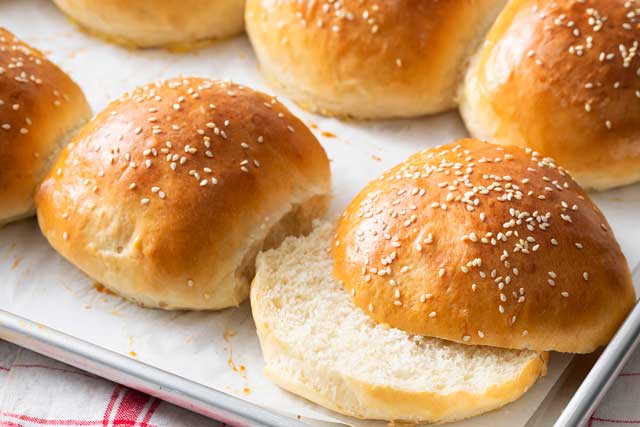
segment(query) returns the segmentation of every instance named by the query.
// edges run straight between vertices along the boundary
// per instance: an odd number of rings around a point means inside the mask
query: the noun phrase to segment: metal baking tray
[[[0,338],[60,361],[143,392],[214,419],[235,426],[299,427],[310,426],[307,422],[274,412],[208,387],[39,324],[0,309]],[[638,303],[609,345],[600,353],[576,356],[525,427],[540,427],[544,426],[565,427],[581,426],[585,424],[640,341],[640,303]],[[634,269],[633,278],[637,289],[640,284],[640,264]],[[313,421],[314,426],[332,424]]]
[[[96,112],[124,90],[161,77],[169,77],[182,73],[232,79],[268,91],[256,70],[256,64],[246,39],[241,37],[192,54],[176,54],[169,58],[166,52],[152,51],[129,53],[81,34],[64,19],[48,0],[0,0],[0,23],[47,52],[63,68],[75,71],[74,78],[80,83]],[[0,287],[0,338],[218,420],[235,426],[327,426],[335,424],[277,413],[197,382],[153,364],[128,357],[126,349],[99,345],[88,336],[69,335],[68,323],[54,322],[42,311],[18,309],[12,305],[11,294],[2,294]],[[319,133],[338,134],[322,141],[335,161],[332,165],[337,190],[332,214],[336,214],[368,180],[378,175],[382,169],[394,164],[428,144],[444,143],[465,135],[458,116],[453,112],[415,121],[408,120],[347,123],[310,115],[292,106],[292,110]],[[640,323],[640,310],[636,310],[628,319],[612,342],[602,354],[575,356],[528,422],[525,427],[577,427],[588,418],[636,344]],[[639,237],[634,209],[640,212],[640,185],[629,190],[622,190],[608,196],[609,212],[618,222],[618,235],[630,261],[635,264],[640,258]],[[25,274],[25,280],[43,292],[43,299],[64,298],[59,289],[51,290],[53,278],[44,276],[36,280]],[[36,224],[28,221],[11,228],[33,233]],[[640,272],[636,267],[634,274],[635,287],[640,291]],[[358,155],[358,174],[353,174],[352,161]],[[37,270],[42,259],[38,257],[32,266]],[[69,313],[71,323],[77,313]],[[219,63],[211,58],[219,54]],[[15,233],[18,238],[27,234]]]

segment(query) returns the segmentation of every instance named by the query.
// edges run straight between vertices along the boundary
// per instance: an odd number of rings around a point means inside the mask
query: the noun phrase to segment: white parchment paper
[[[195,381],[272,409],[317,420],[338,422],[360,426],[380,424],[342,417],[281,390],[269,382],[262,374],[263,362],[248,303],[239,308],[209,313],[171,312],[143,309],[94,288],[93,282],[52,250],[40,233],[35,220],[25,220],[0,229],[0,308]],[[51,3],[43,0],[0,0],[0,24],[45,52],[74,78],[84,90],[94,111],[98,111],[124,91],[153,80],[181,75],[230,79],[273,94],[259,75],[251,47],[244,35],[189,53],[172,53],[161,50],[132,51],[111,45],[85,35],[68,22]],[[389,167],[424,147],[450,142],[466,133],[456,112],[421,119],[365,122],[343,122],[306,113],[284,100],[315,132],[332,160],[334,198],[331,215],[338,214],[363,185]],[[632,267],[640,260],[640,185],[593,196],[610,222]],[[552,354],[549,373],[519,401],[486,415],[455,424],[461,426],[515,427],[524,425],[552,387],[570,360],[566,355]]]

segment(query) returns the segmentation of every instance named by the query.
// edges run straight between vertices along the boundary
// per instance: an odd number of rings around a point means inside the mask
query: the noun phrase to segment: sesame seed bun
[[[353,294],[354,302],[375,320],[413,334],[442,338],[463,343],[540,351],[589,352],[607,343],[634,304],[635,298],[627,263],[604,216],[572,178],[551,159],[534,152],[468,139],[415,154],[367,185],[344,212],[337,228],[334,248],[335,274]]]
[[[36,199],[39,223],[44,235],[59,253],[107,288],[144,306],[171,309],[217,309],[237,305],[247,298],[254,269],[254,258],[259,250],[277,246],[286,235],[304,233],[310,229],[312,219],[325,213],[330,189],[330,172],[326,154],[310,131],[276,99],[236,84],[197,78],[181,78],[147,85],[125,94],[100,113],[80,132],[63,152],[39,189]]]
[[[440,112],[454,107],[454,93],[461,79],[465,62],[484,35],[504,4],[506,0],[375,0],[316,1],[312,0],[248,0],[245,16],[247,30],[257,55],[262,72],[270,82],[303,107],[322,114],[363,118],[405,117]]]
[[[151,47],[191,48],[209,40],[224,38],[241,33],[244,28],[243,16],[244,8],[244,0],[128,0],[53,0],[56,5],[83,29],[109,41],[127,46],[144,48]]]
[[[0,224],[34,214],[33,198],[35,189],[49,169],[59,151],[66,143],[74,132],[90,118],[91,111],[80,88],[60,69],[48,60],[41,52],[15,37],[10,31],[0,27],[0,165]]]
[[[488,35],[485,43],[473,60],[461,91],[460,107],[465,123],[473,136],[498,143],[532,147],[544,155],[551,156],[568,169],[584,188],[602,190],[640,180],[640,58],[637,53],[640,36],[640,2],[633,0],[513,0],[503,11]]]

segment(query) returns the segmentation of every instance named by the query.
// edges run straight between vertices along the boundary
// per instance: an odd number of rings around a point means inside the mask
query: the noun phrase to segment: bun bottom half
[[[332,257],[329,249],[334,227],[328,223],[322,223],[307,237],[287,238],[279,248],[260,254],[257,259],[257,269],[251,291],[251,306],[266,364],[266,375],[279,386],[295,394],[342,414],[359,418],[420,422],[447,422],[462,419],[498,408],[520,397],[546,372],[547,353],[465,345],[439,339],[416,336],[376,323],[354,305],[349,295],[332,276]]]

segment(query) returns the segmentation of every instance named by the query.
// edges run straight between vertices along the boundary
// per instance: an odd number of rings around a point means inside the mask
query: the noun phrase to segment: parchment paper
[[[355,425],[384,425],[380,422],[366,422],[340,416],[281,390],[262,376],[263,362],[248,303],[239,308],[209,313],[167,312],[140,308],[112,295],[98,291],[92,281],[53,251],[41,235],[34,220],[25,220],[0,229],[0,307],[48,326],[268,408],[317,420],[338,422]],[[45,52],[74,78],[84,90],[95,112],[124,91],[154,80],[182,75],[229,79],[272,93],[259,75],[253,53],[246,37],[242,36],[189,53],[173,53],[161,50],[132,51],[111,45],[85,35],[68,22],[51,3],[43,0],[0,1],[0,24]],[[466,133],[456,112],[421,119],[365,122],[343,122],[306,113],[285,100],[290,108],[312,127],[332,160],[334,199],[330,215],[337,215],[364,184],[384,170],[424,147],[450,142]],[[607,216],[632,266],[640,260],[640,186],[636,185],[594,196]],[[549,373],[520,400],[500,410],[454,425],[509,427],[524,425],[568,364],[570,356],[552,353]]]

